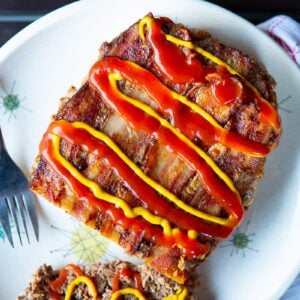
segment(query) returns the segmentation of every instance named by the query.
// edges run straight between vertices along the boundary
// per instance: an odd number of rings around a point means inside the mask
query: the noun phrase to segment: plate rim
[[[52,25],[73,14],[89,5],[99,5],[99,0],[82,0],[80,1],[74,2],[67,4],[52,11],[41,17],[32,23],[28,25],[8,40],[0,49],[0,63],[15,50],[39,32]],[[270,44],[280,52],[290,67],[297,71],[299,70],[297,66],[290,56],[272,39],[265,33],[259,29],[253,24],[251,22],[236,14],[230,10],[216,4],[203,0],[172,0],[165,0],[173,3],[178,2],[187,2],[187,1],[214,8],[222,12],[227,14],[243,23],[248,29],[256,32],[265,42]],[[139,0],[145,2],[158,2],[161,0]],[[116,5],[123,2],[121,0],[111,0],[116,2]],[[127,0],[127,2],[135,2],[138,0]]]
[[[60,22],[65,18],[69,17],[83,8],[85,8],[90,5],[102,5],[96,0],[90,0],[88,1],[80,1],[71,3],[63,6],[49,13],[27,26],[5,43],[0,49],[0,64],[21,47],[25,43],[26,43],[37,34],[42,31],[55,24]],[[196,3],[200,5],[209,6],[219,10],[224,13],[229,14],[234,18],[245,24],[248,29],[256,32],[256,34],[268,44],[275,48],[288,66],[294,74],[297,74],[300,82],[300,73],[298,67],[282,48],[274,41],[254,25],[231,11],[220,6],[206,1],[188,0],[173,0],[173,3],[187,1]],[[290,276],[286,278],[276,292],[274,291],[273,297],[283,294],[287,287],[289,286],[300,271],[300,256],[296,265],[295,263],[294,270],[290,272]],[[123,2],[120,0],[114,0],[117,4]],[[300,204],[298,203],[296,210],[299,212]],[[138,0],[128,0],[127,1],[135,2]],[[151,2],[151,0],[143,0],[145,2]],[[296,225],[297,220],[293,221]],[[152,0],[157,2],[160,0]],[[299,199],[300,190],[298,197]]]

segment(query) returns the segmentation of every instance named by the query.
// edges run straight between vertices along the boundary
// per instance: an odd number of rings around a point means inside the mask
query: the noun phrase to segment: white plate
[[[0,81],[2,88],[0,94],[3,101],[7,93],[15,95],[22,101],[17,109],[9,111],[4,106],[4,102],[0,100],[1,114],[1,125],[9,151],[15,160],[28,175],[38,148],[38,143],[50,120],[50,115],[56,112],[59,98],[64,95],[70,85],[79,85],[91,65],[97,57],[97,50],[102,42],[111,39],[135,21],[150,11],[158,15],[164,15],[189,26],[204,28],[227,43],[243,50],[265,64],[278,83],[277,90],[284,130],[279,148],[269,157],[266,167],[265,176],[259,185],[255,201],[245,221],[236,234],[222,244],[207,260],[200,268],[202,285],[196,289],[200,299],[219,299],[223,300],[248,299],[276,299],[281,295],[299,270],[300,262],[300,205],[300,140],[299,136],[300,124],[300,79],[299,70],[278,46],[252,25],[239,17],[219,7],[205,2],[188,0],[147,1],[143,0],[129,1],[115,0],[111,1],[81,1],[62,8],[44,17],[28,27],[3,46],[0,53]],[[0,230],[0,294],[2,300],[12,300],[23,289],[37,267],[44,262],[60,267],[70,262],[86,263],[90,261],[106,260],[126,257],[121,250],[92,231],[88,231],[61,211],[39,198],[40,243],[33,242],[30,246],[12,248]],[[238,248],[237,233],[248,243],[246,248]]]

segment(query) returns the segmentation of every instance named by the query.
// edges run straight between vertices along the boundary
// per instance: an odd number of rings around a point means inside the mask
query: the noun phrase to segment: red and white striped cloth
[[[258,25],[258,29],[259,28],[264,31],[278,43],[300,67],[300,23],[289,17],[284,15],[279,15],[268,20]]]

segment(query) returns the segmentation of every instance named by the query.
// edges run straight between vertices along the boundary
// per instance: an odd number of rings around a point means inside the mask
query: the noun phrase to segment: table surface
[[[32,22],[51,11],[62,6],[77,1],[63,0],[0,0],[0,46],[2,45],[10,38],[23,28]],[[265,21],[267,19],[276,15],[283,14],[290,16],[300,22],[300,0],[250,0],[252,1],[230,0],[225,1],[219,0],[220,1],[215,0],[213,1],[208,1],[224,7],[232,11],[255,24]],[[291,288],[290,288],[282,299],[287,300],[293,300],[300,299],[299,289],[300,283],[300,276],[298,276]]]

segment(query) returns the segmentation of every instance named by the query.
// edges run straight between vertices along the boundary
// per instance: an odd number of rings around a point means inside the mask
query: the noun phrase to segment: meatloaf
[[[70,285],[78,276],[75,271],[79,268],[84,275],[81,275],[89,278],[96,288],[98,297],[104,300],[109,300],[115,292],[129,288],[137,291],[137,283],[139,286],[139,290],[146,299],[162,299],[166,297],[174,295],[180,291],[183,296],[187,294],[187,288],[183,287],[171,280],[156,272],[152,269],[144,265],[135,266],[127,262],[115,261],[107,264],[96,264],[81,266],[81,267],[69,265],[65,268],[59,271],[54,271],[52,267],[44,264],[36,272],[32,277],[31,281],[26,289],[18,298],[20,300],[33,300],[52,299],[52,297],[57,297],[54,299],[64,299],[67,290]],[[91,299],[91,287],[82,281],[73,291],[72,295],[72,299]],[[58,284],[58,279],[61,278],[64,270],[68,271],[62,284]],[[133,294],[124,293],[126,299],[137,299]],[[186,299],[192,299],[190,294]]]
[[[253,200],[257,184],[262,175],[266,157],[276,146],[281,133],[280,122],[276,106],[275,81],[262,65],[237,49],[225,45],[202,30],[189,29],[166,18],[157,18],[149,14],[111,41],[101,45],[99,59],[91,69],[87,81],[70,95],[62,99],[59,109],[42,140],[31,177],[31,189],[100,233],[118,243],[130,254],[141,258],[155,270],[180,283],[184,283],[192,269],[206,257],[220,240],[228,237],[243,219],[244,212]]]

